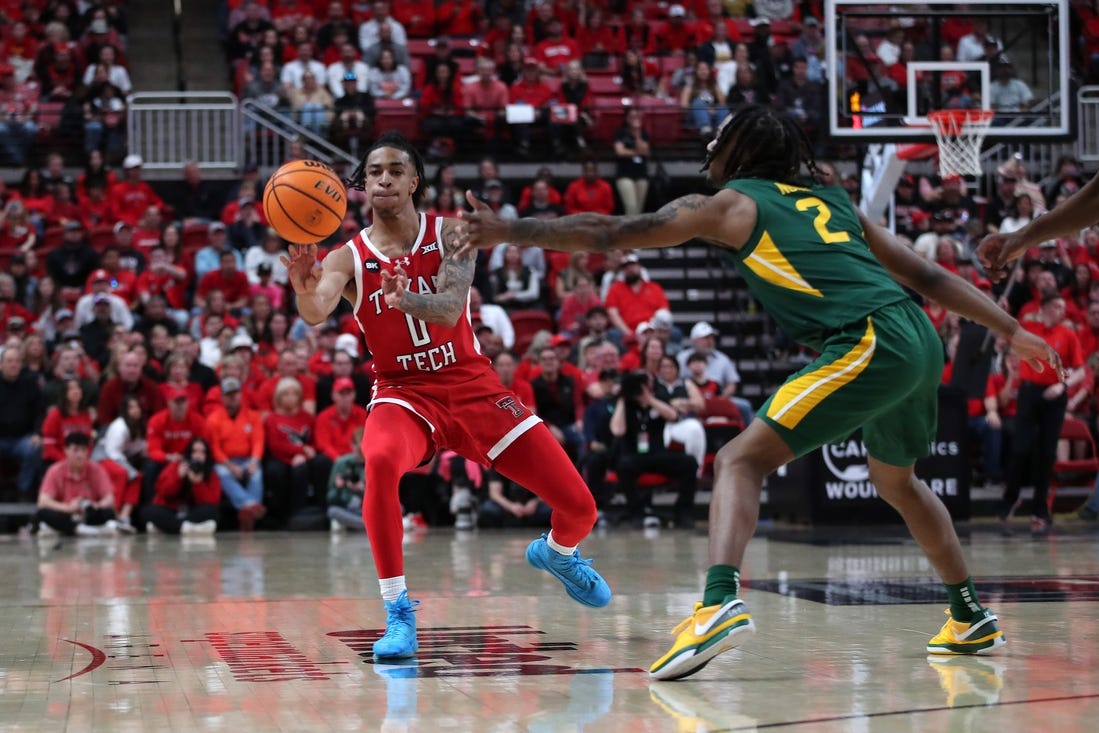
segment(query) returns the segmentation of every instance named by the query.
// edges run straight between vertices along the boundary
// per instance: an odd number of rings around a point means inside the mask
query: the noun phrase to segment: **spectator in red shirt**
[[[480,57],[476,61],[477,80],[467,83],[463,87],[463,103],[467,117],[471,120],[472,130],[478,133],[487,140],[495,142],[499,138],[504,118],[505,108],[509,101],[509,91],[507,86],[496,77],[496,66],[490,57]]]
[[[250,285],[246,275],[237,268],[237,254],[231,250],[227,250],[220,253],[220,268],[206,273],[199,282],[196,292],[196,299],[204,299],[213,290],[221,291],[225,297],[226,307],[232,313],[237,314],[247,306],[250,296]]]
[[[551,17],[547,24],[547,36],[535,45],[533,54],[545,70],[553,74],[559,74],[568,63],[574,60],[579,61],[582,54],[580,47],[575,40],[565,35],[562,21],[556,17]]]
[[[170,463],[157,479],[152,504],[145,508],[146,528],[151,533],[154,529],[169,534],[213,534],[217,528],[217,519],[221,497],[221,482],[213,469],[214,463],[210,447],[200,436],[190,440],[182,452],[183,457]]]
[[[138,301],[143,305],[147,305],[151,299],[158,296],[164,298],[174,312],[173,317],[181,315],[186,319],[184,293],[187,277],[187,270],[171,263],[169,253],[162,247],[155,247],[150,253],[148,269],[138,275],[134,286]]]
[[[100,260],[100,267],[96,272],[106,272],[108,279],[108,291],[125,301],[128,307],[132,308],[137,303],[137,282],[138,276],[132,270],[123,268],[120,248],[115,245],[111,245],[103,250]],[[87,292],[93,292],[92,283],[92,276],[89,277],[86,287]]]
[[[142,180],[143,159],[138,154],[130,154],[123,159],[124,179],[109,188],[108,197],[112,205],[112,215],[114,219],[124,221],[134,226],[150,206],[156,206],[160,209],[164,210],[164,203],[147,182]]]
[[[144,253],[159,245],[162,235],[162,215],[160,209],[155,205],[149,205],[144,211],[133,232],[131,242],[132,246]]]
[[[407,36],[411,38],[429,38],[435,35],[436,19],[436,9],[434,0],[400,0],[392,9],[392,17],[405,28]],[[475,35],[479,31],[475,30],[470,35]],[[452,35],[460,35],[456,33]]]
[[[674,4],[669,7],[667,20],[661,24],[657,36],[658,51],[660,55],[682,56],[687,49],[694,48],[698,43],[695,23],[687,20],[685,7],[680,4]]]
[[[65,379],[57,393],[57,404],[48,409],[40,429],[41,437],[42,459],[45,464],[53,463],[65,459],[65,438],[72,433],[80,433],[91,435],[94,431],[94,414],[88,405],[82,382],[79,378]]]
[[[583,59],[587,68],[606,68],[612,56],[618,56],[625,52],[625,41],[620,29],[607,23],[602,9],[595,6],[588,8],[586,23],[576,31],[576,41],[584,55]]]
[[[533,107],[533,122],[512,123],[510,127],[513,141],[515,141],[518,154],[523,157],[529,157],[531,150],[531,138],[534,129],[545,130],[549,123],[549,108],[554,98],[554,92],[542,79],[541,66],[535,57],[526,57],[522,74],[509,90],[511,104],[526,104]]]
[[[277,521],[287,522],[310,503],[310,499],[319,500],[325,489],[331,465],[327,460],[318,461],[314,435],[315,417],[302,406],[302,386],[294,378],[280,378],[274,393],[274,410],[265,417],[264,430],[267,457],[264,463],[264,473],[268,499],[266,503],[269,514]]]
[[[255,399],[261,414],[267,413],[274,408],[274,402],[275,392],[280,381],[285,378],[295,379],[301,385],[303,392],[303,409],[310,414],[315,414],[316,408],[316,381],[310,377],[302,374],[299,365],[298,356],[293,349],[286,349],[278,356],[277,373],[263,382],[256,392]]]
[[[90,229],[111,225],[111,205],[107,195],[107,185],[103,180],[95,179],[87,183],[86,195],[78,197],[82,212],[82,221],[85,227]]]
[[[52,466],[46,473],[39,490],[37,520],[39,534],[58,533],[69,535],[94,536],[115,533],[114,500],[110,480],[105,470],[98,464],[89,460],[92,439],[85,433],[72,433],[66,437],[64,449],[65,458]]]
[[[1053,465],[1067,402],[1067,392],[1085,377],[1084,360],[1075,332],[1063,325],[1065,306],[1064,298],[1054,290],[1043,297],[1038,319],[1023,322],[1021,327],[1045,339],[1060,357],[1064,368],[1070,370],[1067,380],[1063,381],[1055,369],[1048,366],[1040,372],[1025,362],[1020,364],[1020,385],[1017,398],[1016,419],[1005,493],[1000,508],[1000,515],[1006,523],[1012,517],[1019,501],[1019,489],[1028,469],[1034,486],[1034,496],[1031,508],[1031,532],[1038,535],[1048,532],[1051,519],[1047,500]]]
[[[642,278],[640,261],[636,255],[630,254],[622,259],[623,280],[614,282],[609,289],[605,304],[613,327],[626,334],[633,333],[640,323],[651,320],[652,316],[659,310],[669,311],[669,304],[662,287],[658,284]]]
[[[332,361],[336,344],[336,340],[340,333],[339,327],[333,319],[320,325],[318,331],[317,345],[308,360],[306,370],[317,377],[324,377],[332,374]]]
[[[137,396],[146,415],[154,414],[163,408],[164,400],[156,383],[142,375],[142,360],[138,353],[131,351],[122,356],[119,362],[119,374],[105,383],[100,392],[96,417],[98,426],[104,427],[117,418],[123,395],[130,394]]]
[[[593,158],[587,158],[582,165],[582,175],[567,186],[564,198],[565,215],[588,212],[610,215],[614,210],[614,196],[610,183],[599,177],[597,161]]]
[[[562,333],[577,337],[583,332],[587,313],[594,307],[602,305],[595,288],[594,280],[590,274],[582,273],[576,276],[572,290],[564,297],[558,317],[559,327]],[[560,277],[557,282],[562,282]]]
[[[474,0],[446,0],[437,6],[436,13],[436,26],[439,34],[464,38],[471,37],[483,33],[482,23],[484,19],[484,13],[482,5]]]
[[[357,429],[361,428],[366,417],[366,410],[355,403],[356,397],[356,384],[350,377],[341,377],[333,383],[331,391],[332,404],[320,412],[316,419],[316,447],[320,455],[326,456],[332,462],[353,450],[352,435]]]
[[[0,271],[0,332],[9,331],[12,319],[20,319],[25,327],[30,327],[38,318],[16,300],[16,280],[8,273]]]
[[[1082,354],[1085,359],[1099,351],[1099,301],[1092,301],[1088,304],[1085,316],[1086,322],[1082,328],[1077,331],[1077,336],[1080,342]]]

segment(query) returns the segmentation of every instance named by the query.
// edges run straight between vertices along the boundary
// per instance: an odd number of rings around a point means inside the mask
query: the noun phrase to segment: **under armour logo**
[[[406,257],[401,257],[394,260],[394,264],[404,267],[410,266],[411,261],[409,257],[405,256]]]

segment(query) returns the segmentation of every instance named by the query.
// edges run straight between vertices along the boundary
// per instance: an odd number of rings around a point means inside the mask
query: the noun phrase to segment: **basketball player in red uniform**
[[[348,185],[363,189],[373,210],[373,224],[325,257],[321,268],[316,268],[316,245],[291,246],[286,263],[301,317],[313,325],[324,321],[344,296],[354,307],[354,314],[374,358],[376,377],[362,441],[366,475],[362,517],[371,543],[387,614],[386,631],[372,648],[377,659],[411,657],[417,649],[413,603],[408,599],[403,563],[403,526],[397,486],[402,475],[445,447],[487,466],[537,494],[553,508],[550,533],[530,544],[527,561],[560,579],[571,598],[596,608],[610,603],[611,589],[576,548],[596,522],[596,508],[591,493],[559,444],[538,417],[499,381],[488,359],[481,354],[470,321],[468,303],[475,262],[474,255],[455,256],[463,224],[457,219],[422,215],[415,208],[425,179],[423,161],[417,150],[401,136],[388,132],[374,143]]]

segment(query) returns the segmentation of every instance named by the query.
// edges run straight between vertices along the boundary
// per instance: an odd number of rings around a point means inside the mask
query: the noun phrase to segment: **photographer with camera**
[[[610,432],[616,439],[616,459],[613,467],[618,476],[619,490],[626,495],[628,518],[647,527],[659,527],[660,521],[651,510],[651,493],[638,491],[638,479],[642,473],[656,473],[677,481],[679,485],[677,498],[674,507],[674,526],[678,528],[693,528],[693,508],[697,482],[698,462],[685,453],[668,450],[664,444],[665,425],[678,419],[679,415],[671,405],[654,397],[651,376],[643,372],[631,372],[623,375],[621,389],[610,422]]]
[[[152,504],[145,509],[146,529],[150,535],[158,531],[168,534],[211,535],[217,530],[217,519],[221,493],[221,483],[218,476],[214,471],[214,461],[210,448],[203,438],[193,438],[183,452],[182,457],[169,463],[160,473],[156,481],[156,493]]]

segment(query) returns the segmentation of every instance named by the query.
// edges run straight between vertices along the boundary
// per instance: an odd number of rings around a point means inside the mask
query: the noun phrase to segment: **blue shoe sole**
[[[418,649],[418,642],[414,644],[411,650],[388,654],[380,654],[375,650],[373,655],[376,660],[391,659],[405,659],[412,658]]]
[[[541,554],[535,549],[539,542],[545,542],[540,539],[532,542],[528,547],[526,553],[526,559],[531,566],[546,571],[562,582],[568,595],[576,601],[584,605],[595,608],[600,608],[608,605],[611,599],[610,592],[602,602],[594,602],[584,594],[574,588],[573,584],[565,579],[547,564],[543,563]]]

